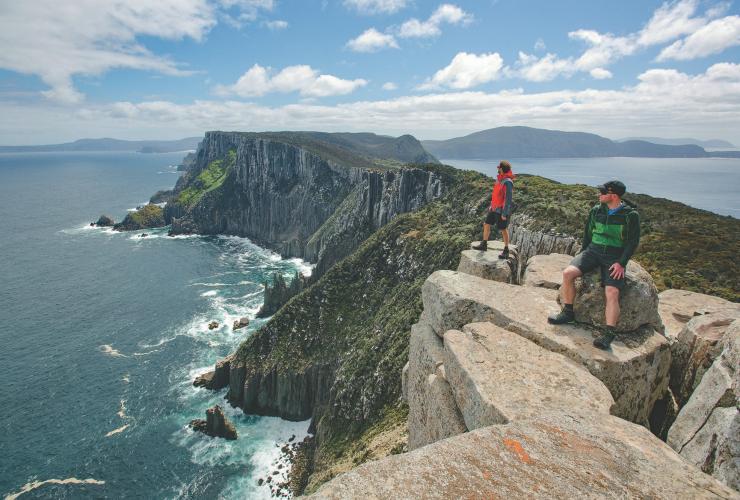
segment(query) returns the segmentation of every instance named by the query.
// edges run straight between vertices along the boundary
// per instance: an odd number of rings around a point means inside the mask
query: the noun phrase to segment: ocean
[[[740,218],[740,159],[733,158],[617,158],[524,159],[510,159],[514,173],[524,173],[538,175],[569,184],[584,184],[595,186],[611,179],[619,179],[625,183],[629,192],[646,194],[678,201],[693,207]],[[459,168],[479,171],[495,178],[498,160],[474,160],[440,159],[441,162]]]
[[[120,221],[128,210],[145,203],[156,190],[172,188],[179,174],[175,168],[185,154],[85,153],[0,154],[0,362],[4,377],[0,400],[0,497],[31,498],[269,498],[269,486],[256,484],[273,470],[283,443],[306,436],[309,422],[289,422],[277,418],[246,415],[224,402],[225,389],[216,393],[191,386],[194,377],[211,369],[216,361],[232,351],[265,321],[253,319],[263,299],[263,280],[275,271],[289,275],[298,270],[309,273],[311,268],[298,259],[287,260],[240,237],[168,237],[165,230],[125,233],[88,226],[104,212]],[[187,427],[190,420],[205,417],[205,409],[219,403],[238,429],[239,440],[228,441],[194,433]],[[252,319],[249,327],[232,333],[231,323],[244,315]],[[216,320],[221,327],[209,332],[207,323]]]

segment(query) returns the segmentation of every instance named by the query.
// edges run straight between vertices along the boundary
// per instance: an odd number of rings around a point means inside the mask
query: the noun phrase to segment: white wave
[[[131,375],[127,374],[122,377],[122,381],[127,384],[131,383],[130,382],[130,376]]]
[[[200,294],[201,297],[212,297],[217,296],[218,292],[214,290],[210,291],[207,291]]]
[[[50,479],[42,481],[34,481],[27,483],[17,492],[8,494],[5,498],[5,500],[15,500],[21,495],[39,488],[48,484],[57,484],[61,485],[76,484],[82,484],[101,485],[105,484],[105,481],[98,480],[90,478],[91,479],[79,479],[72,477],[73,478],[61,479]]]
[[[129,428],[131,424],[126,424],[105,434],[105,437],[110,437],[117,434],[122,432]]]
[[[231,286],[230,284],[226,283],[213,283],[195,282],[197,283],[192,283],[187,286],[201,286],[214,287]]]
[[[128,357],[116,349],[115,349],[110,345],[102,345],[97,348],[102,352],[102,353],[113,357]]]

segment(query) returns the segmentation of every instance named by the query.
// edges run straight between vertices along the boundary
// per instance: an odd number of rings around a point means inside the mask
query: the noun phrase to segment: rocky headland
[[[621,333],[610,356],[584,350],[596,326],[546,330],[545,313],[557,308],[558,271],[536,263],[535,255],[564,254],[551,260],[559,263],[579,250],[583,221],[595,198],[595,188],[559,184],[539,177],[521,176],[516,182],[517,212],[512,221],[512,238],[517,250],[509,261],[491,262],[466,253],[477,236],[490,195],[491,178],[435,164],[404,166],[404,160],[377,154],[413,149],[413,140],[385,138],[383,147],[353,144],[308,133],[259,134],[208,132],[187,171],[181,177],[163,214],[174,232],[222,233],[246,236],[287,256],[299,256],[316,264],[316,276],[234,352],[194,383],[214,391],[225,388],[228,401],[249,413],[299,420],[311,418],[314,437],[303,449],[297,492],[315,492],[323,483],[363,463],[398,454],[399,465],[412,456],[436,457],[442,445],[452,456],[488,437],[519,432],[524,440],[492,441],[491,455],[535,456],[524,443],[534,440],[546,456],[559,432],[570,442],[596,447],[602,440],[628,460],[653,464],[636,478],[642,485],[659,468],[672,466],[700,489],[726,495],[728,490],[680,458],[656,436],[665,437],[685,406],[678,402],[673,387],[698,386],[697,374],[707,373],[718,358],[725,368],[733,353],[722,358],[724,343],[701,350],[720,357],[681,354],[695,375],[672,385],[674,339],[695,314],[733,307],[740,297],[734,253],[740,238],[739,221],[642,195],[630,197],[640,205],[643,238],[635,260],[652,283],[635,297],[650,297],[649,320],[635,333]],[[464,346],[472,325],[482,322],[517,336],[507,346],[549,363],[570,363],[580,369],[563,372],[563,383],[575,388],[565,405],[554,400],[546,406],[545,423],[533,423],[522,408],[496,409],[508,422],[490,420],[491,408],[478,416],[480,428],[459,417],[423,431],[431,437],[419,438],[416,409],[402,397],[402,370],[412,362],[418,330],[426,324],[443,348],[446,332],[455,330]],[[442,362],[426,375],[430,393],[447,395],[434,400],[450,415],[463,415],[457,400],[449,398],[448,367]],[[705,306],[682,307],[679,299],[661,300],[674,287],[708,298]],[[705,413],[725,425],[728,395],[704,402]],[[725,457],[732,440],[708,436],[704,449]],[[593,415],[604,415],[606,429],[619,437],[610,438],[604,429],[582,423]],[[627,471],[602,483],[615,490],[631,477]],[[444,304],[466,304],[457,318]],[[656,446],[662,459],[644,457],[648,448]],[[565,457],[557,468],[577,459],[577,454]],[[487,479],[503,473],[492,466]],[[718,470],[716,457],[705,470]],[[563,405],[575,409],[563,418]],[[448,464],[439,477],[456,469]],[[477,268],[490,274],[475,276]],[[480,289],[491,293],[484,301]]]

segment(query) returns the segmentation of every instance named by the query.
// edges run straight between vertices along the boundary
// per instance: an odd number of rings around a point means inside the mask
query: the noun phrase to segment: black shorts
[[[504,220],[501,219],[501,213],[494,211],[489,211],[485,220],[485,224],[494,225],[497,229],[502,230],[507,228],[509,224],[510,217],[508,217]]]
[[[621,249],[617,255],[617,251],[605,251],[589,246],[583,251],[575,256],[570,264],[576,267],[584,274],[598,267],[600,268],[602,286],[613,286],[621,290],[624,288],[625,281],[624,277],[620,279],[611,278],[609,269],[612,264],[619,261],[621,254]]]

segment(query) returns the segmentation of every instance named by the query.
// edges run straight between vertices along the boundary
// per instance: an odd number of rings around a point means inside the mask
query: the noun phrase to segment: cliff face
[[[351,252],[371,233],[397,215],[417,208],[441,195],[444,188],[439,177],[427,170],[401,167],[392,157],[380,158],[369,156],[326,142],[318,142],[312,136],[272,134],[256,134],[208,132],[202,142],[193,164],[175,188],[174,201],[167,206],[166,218],[174,233],[231,234],[247,237],[276,250],[285,256],[305,258],[317,263],[319,274]],[[217,187],[208,184],[217,173],[224,176]],[[221,170],[211,173],[217,163]]]

